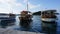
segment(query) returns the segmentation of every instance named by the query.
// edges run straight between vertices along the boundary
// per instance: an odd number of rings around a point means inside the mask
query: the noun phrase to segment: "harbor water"
[[[19,18],[18,18],[19,16],[16,16],[16,21],[15,22],[10,22],[10,23],[13,23],[12,25],[9,25],[9,24],[1,24],[1,23],[6,23],[6,22],[0,22],[0,28],[8,28],[8,29],[19,30],[19,31],[40,32],[40,33],[47,33],[47,34],[59,34],[60,33],[60,18],[59,19],[60,15],[57,16],[58,19],[54,22],[53,23],[43,22],[41,21],[41,17],[37,15],[34,15],[31,22],[28,24],[27,25],[23,25],[23,26],[21,25]],[[8,22],[7,22],[8,23]],[[24,23],[23,24],[24,24]]]

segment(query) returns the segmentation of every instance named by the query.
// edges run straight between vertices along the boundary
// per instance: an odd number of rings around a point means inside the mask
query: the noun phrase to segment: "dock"
[[[32,32],[25,31],[21,31],[9,29],[0,28],[0,34],[44,34],[44,33]]]

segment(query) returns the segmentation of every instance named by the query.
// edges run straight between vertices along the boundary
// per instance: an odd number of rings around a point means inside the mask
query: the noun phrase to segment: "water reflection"
[[[30,24],[30,22],[28,21],[22,21],[24,20],[20,21],[20,25],[22,26],[26,26]]]
[[[20,24],[18,24],[22,27],[20,27],[22,31],[28,31],[29,30],[31,26],[30,25],[31,21],[22,21],[24,20],[20,21]]]
[[[42,32],[49,34],[56,34],[57,24],[57,22],[49,23],[51,22],[46,23],[48,22],[42,22]]]
[[[9,26],[16,24],[14,22],[16,21],[8,20],[1,20],[0,25],[2,28],[7,28],[5,27]]]

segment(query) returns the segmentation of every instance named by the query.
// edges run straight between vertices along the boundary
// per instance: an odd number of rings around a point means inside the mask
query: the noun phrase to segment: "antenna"
[[[11,13],[13,13],[13,10],[11,6]]]
[[[12,8],[10,8],[10,13],[12,13]]]

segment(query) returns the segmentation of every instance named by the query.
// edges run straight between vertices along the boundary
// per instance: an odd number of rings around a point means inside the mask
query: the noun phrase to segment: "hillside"
[[[34,13],[32,14],[34,15],[41,15],[41,11],[39,11]]]

